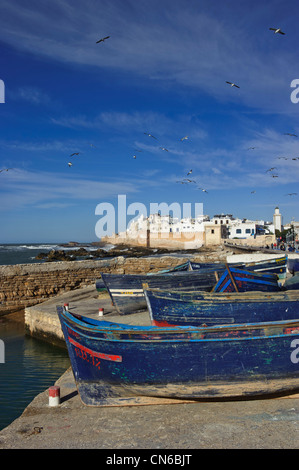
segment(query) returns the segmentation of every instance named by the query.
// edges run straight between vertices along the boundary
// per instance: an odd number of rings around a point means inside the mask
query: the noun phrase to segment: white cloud
[[[84,179],[79,177],[45,172],[39,172],[27,171],[19,169],[14,169],[4,174],[1,179],[0,200],[0,210],[4,211],[22,208],[23,207],[55,207],[59,208],[68,206],[83,201],[94,201],[97,203],[108,199],[120,193],[129,194],[138,192],[138,182],[134,181],[122,181],[117,179],[108,181],[97,181],[90,179]]]
[[[200,2],[180,0],[166,1],[107,0],[80,2],[72,0],[52,0],[50,9],[47,1],[25,3],[18,0],[2,0],[0,7],[0,39],[13,46],[53,60],[128,72],[157,82],[161,80],[188,86],[207,93],[219,100],[245,104],[259,109],[294,112],[294,106],[290,100],[290,84],[297,74],[297,62],[296,51],[287,35],[283,37],[274,36],[269,30],[269,13],[262,8],[253,8],[243,2],[238,8],[217,2],[214,9],[209,0]],[[231,89],[225,84],[225,80],[239,82],[241,90]],[[105,43],[95,44],[100,36],[111,35]],[[291,36],[294,42],[296,30]]]

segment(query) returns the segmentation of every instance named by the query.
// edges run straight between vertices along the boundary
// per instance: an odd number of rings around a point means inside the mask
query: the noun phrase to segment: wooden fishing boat
[[[102,282],[103,281],[115,307],[120,314],[128,314],[146,308],[146,303],[142,287],[143,282],[147,282],[151,288],[161,288],[164,290],[170,289],[197,290],[210,291],[215,285],[228,266],[233,266],[229,263],[197,263],[197,267],[193,262],[189,262],[191,270],[182,272],[154,273],[150,276],[146,274],[123,274],[101,273]],[[267,267],[271,273],[278,269],[280,273],[274,273],[281,277],[286,270],[287,257],[283,256],[269,259],[264,262],[261,258],[252,263],[248,257],[248,262],[233,263],[234,268],[241,267],[247,270],[256,272],[267,273]]]
[[[254,397],[268,394],[297,392],[299,388],[299,320],[246,324],[208,328],[190,327],[161,328],[150,326],[134,326],[94,320],[65,311],[61,306],[57,308],[69,355],[77,388],[83,404],[92,406],[136,404],[146,397],[160,397],[190,399],[236,397]]]
[[[287,279],[286,280],[283,286],[283,289],[286,290],[299,290],[299,271],[298,271],[291,277]]]
[[[279,291],[281,288],[278,282],[278,278],[277,274],[263,274],[258,272],[250,271],[233,267],[226,265],[226,269],[213,289],[214,292],[234,292],[257,291]]]
[[[214,269],[202,269],[197,271],[177,272],[153,275],[149,276],[145,274],[121,274],[101,273],[101,277],[108,291],[114,306],[119,314],[129,314],[135,311],[141,310],[146,308],[146,301],[144,295],[142,284],[147,283],[154,288],[160,287],[164,289],[192,289],[210,291],[219,279],[220,272]]]
[[[158,326],[164,326],[187,325],[200,326],[205,325],[209,326],[225,324],[279,321],[290,319],[295,319],[299,317],[299,290],[293,290],[277,292],[269,292],[217,293],[194,292],[165,291],[158,289],[145,289],[145,295],[152,324]]]
[[[189,260],[185,262],[176,266],[167,268],[159,271],[157,272],[150,272],[145,275],[153,275],[176,272],[182,272],[186,271],[191,270],[190,266],[190,262]],[[103,280],[102,279],[98,279],[97,281],[96,279],[96,290],[99,292],[103,292],[101,291],[107,290],[106,286]]]
[[[254,253],[247,254],[231,255],[227,257],[227,262],[229,266],[233,266],[248,270],[254,270],[255,272],[266,273],[272,273],[277,274],[280,280],[286,279],[288,255],[283,255],[277,256],[276,254]]]
[[[288,271],[292,274],[296,274],[294,273],[299,272],[299,253],[290,253],[288,256],[287,265],[287,267]]]

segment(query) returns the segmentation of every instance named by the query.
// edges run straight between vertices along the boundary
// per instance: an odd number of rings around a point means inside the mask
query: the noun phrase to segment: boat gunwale
[[[73,325],[83,328],[85,331],[104,333],[110,332],[115,334],[144,335],[140,341],[154,340],[153,336],[157,336],[156,341],[161,342],[163,341],[170,342],[192,341],[189,335],[180,340],[179,336],[191,334],[200,336],[217,332],[224,333],[228,331],[258,330],[267,329],[278,330],[278,334],[269,335],[265,334],[261,336],[239,337],[233,336],[225,338],[203,338],[195,337],[194,341],[206,340],[204,341],[244,340],[261,339],[275,337],[293,337],[295,333],[283,333],[281,329],[298,328],[299,334],[299,319],[293,320],[285,320],[244,324],[224,325],[220,325],[209,327],[185,326],[168,327],[128,325],[119,323],[109,322],[102,320],[98,321],[105,324],[102,326],[89,324],[77,318],[76,314],[70,312],[66,312],[61,306],[60,314]],[[113,341],[113,338],[100,338],[101,341]],[[170,340],[166,335],[173,335],[178,337]],[[116,341],[128,341],[117,337]],[[165,341],[158,336],[166,336]],[[98,339],[92,336],[92,339],[96,340]],[[130,341],[137,341],[131,338]]]
[[[299,289],[293,289],[282,291],[275,291],[271,292],[267,291],[256,291],[234,292],[211,292],[186,290],[164,289],[146,287],[144,282],[143,289],[145,294],[148,292],[152,293],[160,298],[169,300],[168,294],[173,294],[181,296],[174,301],[183,302],[201,302],[199,303],[208,302],[206,303],[215,302],[227,302],[225,303],[234,302],[251,302],[249,303],[258,302],[280,301],[299,301]],[[183,296],[195,296],[197,295],[202,295],[202,299],[184,299]]]

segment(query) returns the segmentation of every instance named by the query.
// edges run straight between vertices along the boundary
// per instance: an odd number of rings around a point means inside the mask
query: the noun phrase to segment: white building
[[[180,220],[169,215],[162,216],[159,214],[151,214],[147,219],[142,213],[139,218],[135,219],[130,223],[127,231],[128,235],[132,236],[137,232],[143,230],[150,230],[151,233],[177,233],[204,232],[204,224],[205,220],[209,220],[207,216],[200,216],[195,219],[193,218],[184,218]]]
[[[282,217],[280,213],[279,212],[279,208],[277,207],[276,206],[273,218],[274,229],[277,230],[281,231],[282,229]]]

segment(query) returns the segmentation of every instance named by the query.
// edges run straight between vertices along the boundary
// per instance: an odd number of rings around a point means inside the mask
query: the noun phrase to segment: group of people
[[[296,251],[296,249],[294,245],[287,245],[283,242],[282,242],[277,244],[278,243],[271,244],[271,249],[279,249],[283,251],[287,251],[292,252]],[[270,248],[268,245],[265,247],[269,249]]]

